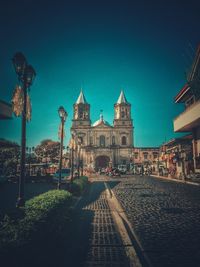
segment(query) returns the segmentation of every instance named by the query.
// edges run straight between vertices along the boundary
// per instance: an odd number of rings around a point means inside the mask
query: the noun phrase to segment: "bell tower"
[[[133,122],[131,116],[131,105],[127,100],[123,91],[124,90],[122,90],[119,97],[117,102],[114,106],[114,127],[118,132],[120,139],[120,144],[122,144],[124,146],[132,147],[133,145]]]
[[[123,91],[124,90],[122,90],[119,97],[117,102],[114,106],[115,115],[114,118],[114,125],[115,127],[120,126],[127,126],[132,127],[131,110],[131,104],[129,103],[128,102]]]
[[[87,127],[91,125],[90,114],[90,106],[87,102],[82,90],[82,88],[78,98],[76,102],[73,106],[74,113],[73,116],[73,122],[72,127],[77,128],[81,127],[80,128],[87,126]]]

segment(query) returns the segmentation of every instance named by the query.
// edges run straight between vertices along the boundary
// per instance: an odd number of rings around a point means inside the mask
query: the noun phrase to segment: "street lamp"
[[[22,85],[23,102],[22,113],[22,124],[21,145],[21,156],[20,167],[19,188],[18,199],[16,205],[18,207],[24,206],[25,202],[24,197],[24,192],[25,170],[26,148],[26,129],[27,107],[27,89],[31,86],[36,75],[35,71],[31,65],[28,65],[27,61],[25,57],[21,52],[17,52],[12,59],[13,64],[15,69],[15,71],[18,76],[19,81]]]
[[[71,133],[72,140],[71,141],[71,182],[73,182],[74,174],[74,153],[75,141],[75,137],[76,133],[77,132],[73,131]]]
[[[185,172],[185,151],[183,148],[180,152],[180,154],[179,154],[181,159],[182,167],[182,177],[185,182],[186,175]]]
[[[81,176],[83,176],[84,167],[83,156],[83,141],[81,144]]]
[[[80,171],[81,163],[80,165],[81,161],[80,156],[81,153],[82,139],[81,137],[78,137],[78,178],[80,178]]]
[[[64,129],[64,124],[68,115],[64,108],[65,107],[60,106],[58,110],[59,116],[61,120],[61,133],[59,134],[61,134],[60,138],[61,136],[60,149],[60,153],[59,170],[59,174],[58,185],[58,189],[62,188],[61,187],[61,177],[62,165],[63,149],[63,145]]]

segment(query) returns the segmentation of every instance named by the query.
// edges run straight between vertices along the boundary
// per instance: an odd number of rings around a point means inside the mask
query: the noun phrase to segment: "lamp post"
[[[74,131],[72,131],[71,134],[72,138],[71,143],[71,182],[73,182],[74,174],[74,152],[75,140],[75,136],[76,132]]]
[[[80,178],[80,171],[81,163],[80,165],[81,159],[80,158],[81,150],[82,142],[82,138],[80,137],[78,137],[78,178]]]
[[[61,136],[60,148],[60,152],[59,169],[59,174],[58,185],[58,189],[62,188],[61,187],[61,179],[62,165],[63,149],[63,145],[64,129],[64,124],[66,120],[68,114],[67,113],[64,108],[65,107],[60,106],[58,110],[59,116],[61,120],[61,133],[59,134],[61,134],[60,138]]]
[[[17,52],[12,59],[16,74],[18,75],[18,79],[19,81],[22,85],[23,103],[22,114],[22,125],[21,144],[21,148],[20,169],[19,186],[18,199],[16,205],[18,207],[24,206],[25,202],[24,197],[24,192],[25,170],[26,148],[26,129],[27,107],[27,89],[31,86],[36,75],[35,71],[31,65],[28,65],[27,61],[25,57],[22,53],[18,52]]]
[[[185,170],[185,151],[183,148],[180,152],[181,161],[182,165],[182,174],[183,180],[184,182],[186,177]]]
[[[83,141],[81,144],[81,176],[83,176],[83,169],[84,171],[83,166],[84,166],[83,163],[83,149],[82,151]]]

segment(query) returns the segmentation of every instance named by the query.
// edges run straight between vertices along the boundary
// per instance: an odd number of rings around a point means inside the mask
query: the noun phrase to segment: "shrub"
[[[82,194],[85,190],[88,184],[88,177],[84,176],[79,177],[81,178],[76,178],[72,183],[71,187],[71,191],[74,195],[78,196]]]
[[[11,248],[18,248],[26,244],[31,240],[32,242],[44,239],[50,234],[56,234],[63,226],[66,222],[66,219],[69,218],[69,208],[72,200],[72,196],[69,192],[62,190],[51,190],[27,201],[24,208],[22,208],[23,212],[23,216],[20,218],[12,220],[10,217],[6,216],[1,224],[0,231],[0,248],[7,251]]]

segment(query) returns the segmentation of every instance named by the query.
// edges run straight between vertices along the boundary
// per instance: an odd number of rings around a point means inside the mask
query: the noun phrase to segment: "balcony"
[[[200,101],[198,101],[196,102],[187,108],[187,109],[174,119],[174,131],[177,132],[185,132],[192,131],[192,129],[200,125]]]

